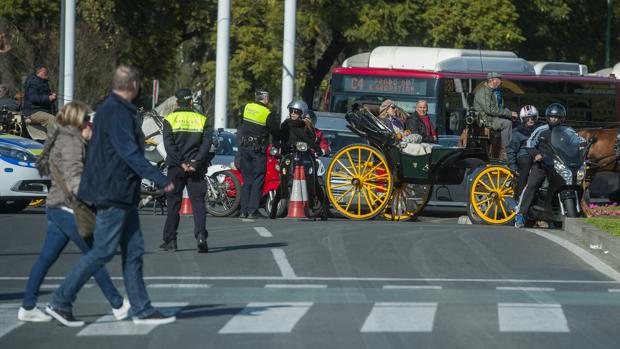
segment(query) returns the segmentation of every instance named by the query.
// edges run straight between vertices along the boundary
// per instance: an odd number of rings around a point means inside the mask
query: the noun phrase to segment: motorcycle
[[[528,212],[527,216],[528,220],[541,220],[560,225],[564,217],[578,217],[581,212],[580,204],[583,194],[582,183],[586,174],[585,156],[592,141],[591,139],[585,147],[570,142],[576,136],[571,128],[563,126],[557,126],[552,129],[549,139],[541,137],[539,147],[543,156],[541,164],[546,169],[547,177],[539,189],[535,199]]]
[[[276,218],[276,210],[273,209],[282,201],[290,201],[290,197],[293,181],[293,176],[295,167],[300,165],[304,167],[308,197],[307,205],[304,205],[304,213],[307,218],[315,219],[320,216],[320,220],[327,220],[329,205],[323,180],[325,169],[323,164],[309,146],[306,142],[296,142],[292,152],[282,156],[279,164],[280,174],[280,184],[271,203],[270,218],[272,219]]]

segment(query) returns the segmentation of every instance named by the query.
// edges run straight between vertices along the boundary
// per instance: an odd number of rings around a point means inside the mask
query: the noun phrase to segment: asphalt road
[[[620,341],[620,275],[586,252],[556,237],[552,230],[519,230],[509,227],[457,225],[457,211],[431,210],[417,222],[392,222],[381,220],[359,222],[337,219],[327,221],[208,218],[210,253],[197,254],[190,218],[183,218],[179,232],[179,249],[176,253],[158,251],[164,218],[143,211],[142,224],[146,242],[145,277],[152,301],[166,312],[175,313],[179,320],[174,324],[158,326],[137,326],[128,321],[112,321],[110,307],[92,281],[80,292],[73,313],[88,324],[81,328],[66,328],[56,323],[20,323],[16,318],[27,276],[43,242],[46,225],[44,210],[37,209],[18,214],[0,216],[0,348],[167,348],[587,348],[617,348]],[[81,256],[76,248],[70,245],[51,270],[44,284],[39,302],[44,307],[54,289]],[[116,285],[124,294],[119,256],[108,267]]]

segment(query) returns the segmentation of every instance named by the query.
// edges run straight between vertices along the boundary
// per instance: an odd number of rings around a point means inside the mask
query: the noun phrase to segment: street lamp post
[[[606,40],[605,61],[605,67],[610,67],[610,42],[611,30],[612,16],[613,0],[607,0],[607,17],[606,36]]]

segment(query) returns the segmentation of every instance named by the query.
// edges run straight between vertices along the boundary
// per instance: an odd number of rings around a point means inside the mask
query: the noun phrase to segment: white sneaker
[[[48,322],[52,320],[52,317],[46,314],[35,306],[33,309],[27,310],[20,306],[17,317],[19,321],[36,322]]]
[[[123,300],[122,306],[116,309],[113,308],[112,311],[116,319],[120,321],[125,319],[131,306],[129,302],[125,297]]]
[[[159,325],[172,323],[176,321],[176,316],[171,316],[165,315],[159,312],[160,311],[156,311],[151,314],[145,317],[139,318],[134,316],[132,320],[134,324],[143,325]]]

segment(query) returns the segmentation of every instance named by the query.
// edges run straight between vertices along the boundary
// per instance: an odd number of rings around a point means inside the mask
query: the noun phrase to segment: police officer
[[[199,252],[208,252],[207,240],[205,199],[206,189],[204,178],[208,164],[208,154],[211,144],[211,134],[207,131],[206,116],[193,111],[191,107],[192,93],[190,89],[183,88],[178,90],[175,95],[177,99],[177,109],[164,118],[163,127],[164,144],[167,155],[165,162],[168,167],[167,175],[174,185],[174,190],[167,194],[167,204],[168,210],[163,235],[164,242],[159,248],[163,250],[177,251],[177,230],[179,223],[179,212],[182,200],[183,188],[186,186],[192,207],[194,222],[194,231]]]
[[[241,195],[241,200],[240,217],[253,219],[256,218],[264,183],[266,170],[266,150],[268,142],[268,135],[272,135],[274,144],[279,144],[279,118],[269,110],[268,105],[270,100],[268,91],[258,90],[255,93],[255,102],[251,102],[245,105],[243,112],[243,122],[240,127],[238,136],[239,150],[239,165],[243,180],[243,185]]]

